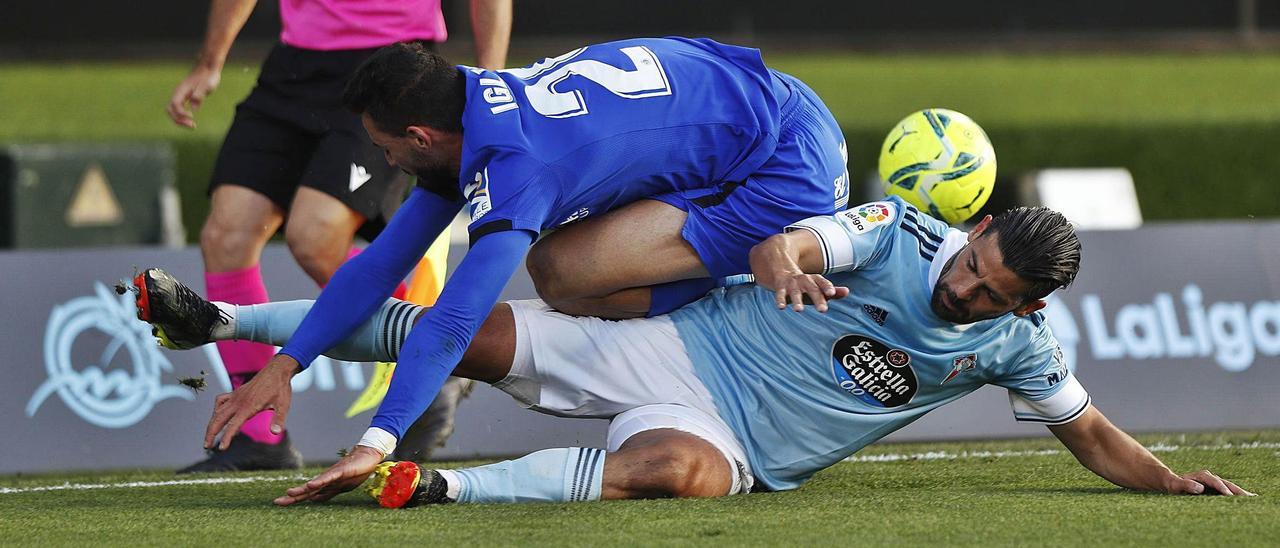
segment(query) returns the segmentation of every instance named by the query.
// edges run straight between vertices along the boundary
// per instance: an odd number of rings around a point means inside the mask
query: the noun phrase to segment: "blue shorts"
[[[813,91],[797,79],[775,71],[775,75],[792,90],[792,96],[785,104],[777,148],[772,157],[743,181],[727,181],[714,187],[672,192],[652,197],[685,211],[689,215],[682,229],[682,237],[691,244],[712,276],[717,278],[750,272],[747,253],[757,243],[782,231],[785,226],[808,217],[831,214],[846,207],[849,197],[849,178],[846,167],[847,155],[841,130],[831,113]]]

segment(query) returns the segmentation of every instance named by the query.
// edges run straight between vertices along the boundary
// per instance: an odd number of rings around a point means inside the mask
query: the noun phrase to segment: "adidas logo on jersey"
[[[888,317],[888,311],[878,307],[868,304],[863,304],[862,309],[875,321],[877,325],[883,326]]]

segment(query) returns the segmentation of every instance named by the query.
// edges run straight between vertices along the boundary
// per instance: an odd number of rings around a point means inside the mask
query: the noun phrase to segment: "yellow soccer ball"
[[[919,209],[951,224],[958,224],[972,217],[990,198],[995,183],[996,159],[993,147],[985,132],[969,117],[951,110],[933,108],[913,113],[898,123],[885,139],[879,160],[879,170],[886,194],[899,196]]]

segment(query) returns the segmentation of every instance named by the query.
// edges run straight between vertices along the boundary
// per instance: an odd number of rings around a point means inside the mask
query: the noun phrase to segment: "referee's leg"
[[[233,184],[220,184],[213,189],[211,197],[211,210],[200,233],[200,247],[207,272],[227,272],[245,269],[258,264],[262,249],[272,234],[279,228],[284,218],[283,210],[262,194],[246,187]]]
[[[298,265],[320,286],[325,286],[339,266],[348,258],[356,231],[366,221],[365,217],[331,195],[307,186],[299,186],[293,200],[285,229],[285,240]]]

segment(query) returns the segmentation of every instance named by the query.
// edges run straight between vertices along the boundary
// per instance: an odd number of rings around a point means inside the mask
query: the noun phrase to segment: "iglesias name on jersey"
[[[765,67],[758,50],[725,45],[706,39],[665,38],[628,40],[588,46],[518,69],[492,71],[459,66],[467,78],[460,188],[469,205],[471,239],[493,231],[512,229],[537,232],[615,208],[638,199],[667,192],[711,187],[722,182],[743,180],[773,154],[785,113],[798,101],[787,83]]]
[[[925,215],[894,197],[845,210],[833,216],[809,218],[788,228],[809,231],[820,241],[828,276],[834,284],[851,288],[849,297],[831,302],[825,315],[808,306],[803,313],[777,309],[772,292],[750,283],[723,288],[671,314],[698,375],[713,395],[717,409],[745,446],[754,475],[774,490],[795,488],[814,474],[931,411],[990,383],[1007,388],[1016,420],[1058,425],[1078,418],[1089,405],[1089,396],[1068,370],[1053,334],[1039,312],[1022,317],[1011,314],[966,325],[951,324],[935,316],[929,305],[933,288],[949,259],[965,246],[967,234]]]

